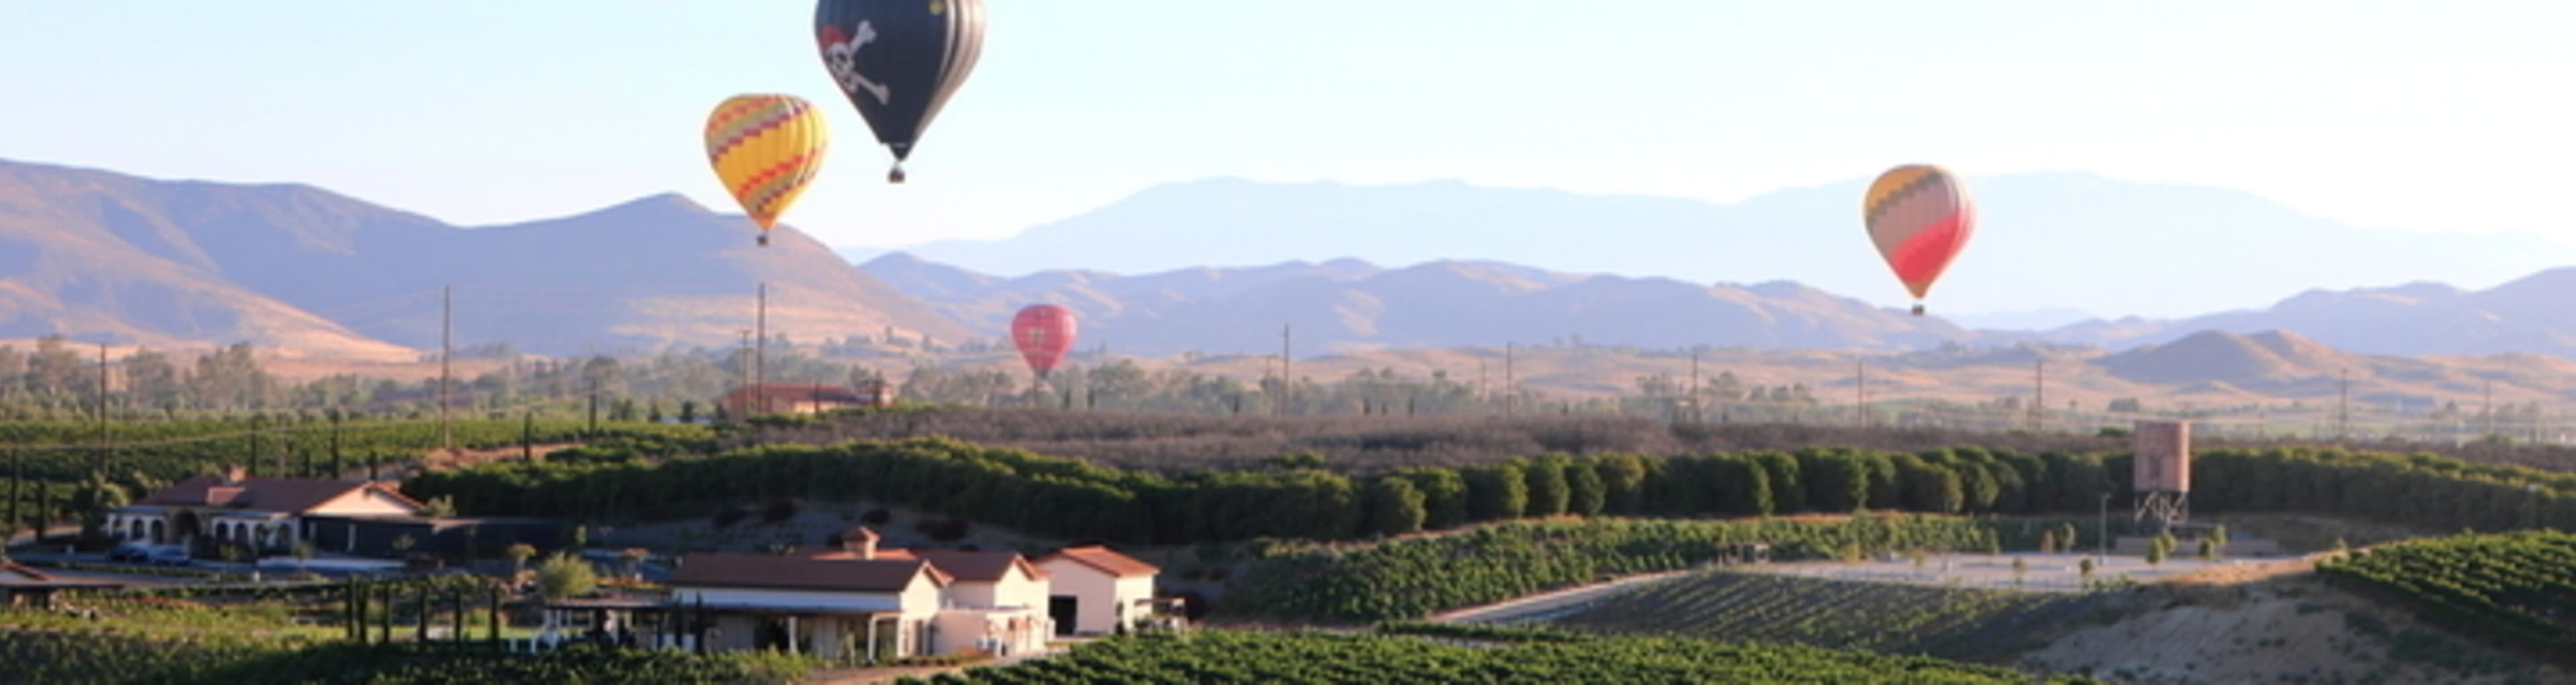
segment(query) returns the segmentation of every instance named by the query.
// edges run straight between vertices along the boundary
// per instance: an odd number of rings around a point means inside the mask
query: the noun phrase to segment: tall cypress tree
[[[10,449],[9,454],[12,474],[8,492],[5,519],[0,519],[0,531],[12,531],[24,521],[21,508],[24,497],[25,476],[24,471],[24,453]]]

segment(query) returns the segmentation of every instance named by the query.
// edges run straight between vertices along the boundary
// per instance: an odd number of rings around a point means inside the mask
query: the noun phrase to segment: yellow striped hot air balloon
[[[794,202],[818,171],[829,141],[824,116],[808,100],[785,94],[744,94],[728,98],[714,108],[708,119],[704,134],[707,155],[717,175],[761,232],[757,244],[766,246],[777,218]]]

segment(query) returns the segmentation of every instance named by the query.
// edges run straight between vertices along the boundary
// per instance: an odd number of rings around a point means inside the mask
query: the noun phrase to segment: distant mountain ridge
[[[782,227],[769,248],[755,248],[749,224],[668,193],[559,219],[481,228],[459,228],[304,185],[163,181],[62,166],[0,161],[0,337],[30,337],[52,333],[152,341],[234,341],[403,355],[438,345],[441,299],[451,285],[457,343],[507,341],[523,350],[554,354],[685,344],[730,345],[752,324],[758,284],[770,283],[770,330],[810,339],[896,330],[955,338],[969,331],[850,266],[811,238]]]
[[[872,259],[862,267],[972,326],[1000,330],[1018,307],[1045,301],[1072,307],[1083,322],[1076,364],[1097,364],[1120,358],[1155,358],[1157,366],[1254,377],[1271,372],[1262,360],[1279,349],[1282,324],[1290,326],[1300,372],[1320,379],[1384,368],[1410,374],[1500,369],[1506,344],[1519,344],[1521,379],[1535,387],[1586,396],[1631,393],[1653,376],[1671,383],[1698,367],[1706,374],[1730,373],[1753,385],[1803,384],[1820,396],[1851,397],[1864,363],[1871,395],[1985,401],[2028,396],[2042,373],[2052,407],[2073,400],[2095,409],[2121,397],[2226,411],[2238,421],[2260,419],[2259,405],[2292,402],[2276,419],[2347,401],[2366,415],[2423,414],[2488,395],[2507,403],[2576,400],[2576,360],[2523,352],[2443,357],[2352,350],[2282,327],[2258,312],[2230,313],[2244,331],[2196,329],[2175,321],[2093,322],[2052,332],[1964,330],[1935,316],[1918,318],[1793,283],[1699,286],[1676,281],[1558,273],[1493,262],[1440,261],[1390,268],[1355,260],[1282,263],[1243,269],[1192,269],[1132,276],[1066,271],[1002,278],[895,253]],[[2384,295],[2310,295],[2283,304],[2293,311],[2348,297],[2374,303]],[[998,352],[957,363],[1015,370],[1016,358]],[[2363,322],[2383,311],[2359,307],[2340,316]],[[1705,345],[1696,367],[1675,350]],[[2418,285],[2399,288],[2422,297],[2450,290]],[[2459,302],[2497,298],[2458,291]],[[2078,341],[2087,333],[2112,340],[2107,344]]]
[[[2428,282],[2342,290],[2309,288],[2271,305],[2182,318],[2094,320],[2037,331],[1974,329],[1945,320],[1939,298],[1928,318],[1789,280],[1704,283],[1541,268],[1497,260],[1447,257],[1400,264],[1338,256],[1245,267],[1193,267],[1127,276],[1101,270],[1044,271],[1006,278],[896,251],[855,267],[794,229],[782,226],[770,248],[755,248],[746,222],[665,193],[563,218],[464,229],[304,185],[160,181],[88,169],[0,161],[0,339],[64,333],[86,340],[211,343],[251,340],[269,346],[373,357],[412,357],[438,344],[440,297],[452,292],[458,346],[500,342],[547,355],[735,344],[752,323],[753,292],[767,283],[771,332],[805,341],[894,332],[946,341],[1001,339],[1012,311],[1034,301],[1063,303],[1081,313],[1085,350],[1103,344],[1134,355],[1267,353],[1287,324],[1299,354],[1570,341],[1664,349],[1692,346],[1871,351],[1884,355],[1950,346],[2075,345],[2124,354],[2213,331],[2246,337],[2276,330],[2354,354],[2407,356],[2523,353],[2576,359],[2576,313],[2560,303],[2576,286],[2576,268],[2551,269],[2480,290]],[[2152,358],[2120,372],[2198,382]],[[2221,355],[2255,371],[2274,363],[2249,353]],[[2230,382],[2261,382],[2264,373],[2225,373]],[[2028,317],[2065,319],[2067,312],[2039,310]]]
[[[1016,308],[1041,301],[1072,306],[1083,319],[1084,340],[1142,354],[1265,350],[1275,346],[1278,325],[1290,324],[1313,344],[1363,349],[1410,346],[1495,345],[1579,337],[1600,344],[1672,348],[1693,345],[1892,350],[1959,344],[1998,345],[2026,342],[2099,347],[2114,351],[2171,343],[2205,331],[2249,335],[2273,331],[2296,334],[2346,351],[2395,356],[2530,353],[2576,359],[2576,311],[2556,305],[2561,293],[2576,292],[2576,268],[2548,270],[2480,292],[2432,283],[2300,294],[2269,307],[2169,320],[2092,320],[2041,331],[1973,330],[1934,316],[1919,318],[1790,282],[1700,286],[1667,279],[1568,274],[1503,263],[1444,260],[1391,269],[1349,258],[1320,262],[1293,261],[1251,268],[1199,268],[1126,276],[1090,271],[1049,271],[1005,279],[896,252],[864,262],[861,268],[960,322],[999,331]]]
[[[1108,206],[991,241],[943,240],[897,248],[922,259],[992,274],[1022,274],[1076,268],[1129,275],[1206,266],[1242,266],[1351,257],[1378,264],[1414,264],[1443,260],[1498,261],[1557,271],[1674,278],[1689,282],[1793,281],[1886,305],[1903,304],[1904,294],[1862,236],[1857,209],[1865,180],[1773,192],[1728,205],[1678,198],[1481,187],[1450,181],[1392,185],[1294,184],[1216,178],[1154,186]],[[2501,275],[2576,264],[2576,248],[2527,234],[2424,233],[2352,227],[2301,213],[2243,192],[2205,187],[2127,182],[2084,173],[2030,173],[1970,178],[1981,209],[1977,235],[1930,296],[1931,312],[2009,312],[2054,309],[2170,318],[2258,306],[2315,288],[2360,288],[2423,279],[2484,288]]]
[[[1127,353],[1157,355],[1191,351],[1229,353],[1276,349],[1282,324],[1309,349],[1354,350],[1587,340],[1595,343],[1669,348],[1701,344],[1774,348],[1805,347],[1901,350],[1975,336],[1938,318],[1916,318],[1792,283],[1703,286],[1668,279],[1566,274],[1495,262],[1435,261],[1390,270],[1352,258],[1234,269],[1201,268],[1128,276],[1081,271],[1051,271],[1006,280],[896,253],[869,260],[861,268],[968,324],[1000,331],[1017,308],[1042,301],[1066,305],[1080,315],[1083,346],[1102,344]]]
[[[2439,283],[2415,283],[2389,287],[2307,291],[2264,309],[2231,311],[2171,320],[2090,321],[2038,333],[2040,339],[2120,347],[2169,341],[2203,331],[2249,333],[2273,329],[2294,331],[2339,348],[2373,354],[2404,355],[2478,355],[2508,353],[2533,353],[2576,359],[2576,307],[2567,306],[2570,293],[2576,293],[2576,266],[2546,270],[2487,289],[2471,291]]]

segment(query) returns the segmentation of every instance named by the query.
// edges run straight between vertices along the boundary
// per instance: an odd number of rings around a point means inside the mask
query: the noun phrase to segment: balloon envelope
[[[820,111],[811,102],[795,96],[779,94],[745,94],[727,98],[712,110],[705,126],[704,141],[710,164],[735,200],[760,229],[759,243],[765,245],[777,218],[799,197],[819,169],[828,145],[828,132]]]
[[[1975,207],[1963,181],[1945,169],[1929,165],[1904,165],[1885,171],[1869,186],[1864,204],[1865,226],[1871,241],[1895,274],[1917,301],[1915,314],[1922,314],[1921,301],[1974,233]]]
[[[816,6],[815,29],[822,60],[833,80],[897,160],[888,181],[903,181],[901,166],[928,126],[975,67],[983,41],[985,13],[983,0],[820,0]]]
[[[1069,309],[1055,305],[1032,305],[1019,311],[1012,321],[1012,338],[1030,367],[1043,380],[1073,347],[1077,332],[1076,318]]]

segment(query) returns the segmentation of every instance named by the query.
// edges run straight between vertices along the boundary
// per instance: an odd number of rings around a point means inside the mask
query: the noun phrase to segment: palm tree
[[[513,564],[514,574],[526,571],[526,561],[536,555],[537,551],[533,545],[523,542],[510,545],[505,551],[506,556],[512,560]]]
[[[109,480],[103,475],[94,474],[75,494],[75,502],[85,534],[98,534],[105,523],[107,515],[114,510],[130,504],[130,497],[123,487]]]

